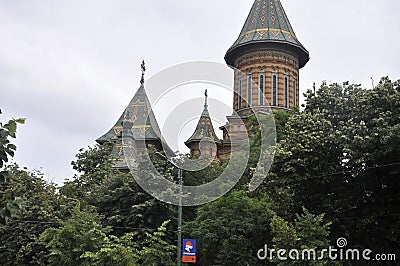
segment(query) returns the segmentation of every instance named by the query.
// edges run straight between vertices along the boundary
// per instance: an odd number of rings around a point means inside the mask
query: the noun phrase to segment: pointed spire
[[[255,0],[249,15],[238,38],[228,51],[225,57],[226,62],[231,66],[234,66],[235,59],[246,51],[262,48],[272,48],[285,49],[294,53],[299,58],[300,68],[304,66],[309,60],[309,53],[300,42],[297,38],[286,14],[280,1],[281,0]]]
[[[204,108],[195,131],[192,135],[185,143],[189,148],[192,143],[200,142],[203,138],[206,138],[213,141],[217,141],[219,140],[215,132],[208,110],[208,92],[209,91],[205,90],[205,101]]]
[[[129,134],[136,140],[141,141],[143,140],[147,143],[152,143],[164,148],[168,154],[173,154],[173,152],[165,142],[163,138],[144,87],[144,75],[146,70],[144,60],[141,66],[142,70],[141,85],[135,94],[128,106],[113,127],[105,134],[95,141],[101,144],[108,142],[114,142],[114,147],[112,153],[113,158],[115,159],[115,163],[113,167],[121,169],[126,169],[128,168],[124,158],[122,147],[122,141],[124,126],[125,122],[129,124],[130,130]]]
[[[208,107],[208,92],[206,88],[205,93],[205,100],[204,109],[207,109]]]
[[[141,85],[135,94],[130,103],[113,128],[107,133],[97,140],[98,143],[104,143],[102,142],[117,140],[120,136],[120,135],[124,122],[132,123],[133,129],[133,134],[136,139],[157,140],[161,140],[161,133],[146,92],[144,86],[144,75],[146,70],[145,66],[145,62],[143,61],[141,66],[142,72],[141,81]]]

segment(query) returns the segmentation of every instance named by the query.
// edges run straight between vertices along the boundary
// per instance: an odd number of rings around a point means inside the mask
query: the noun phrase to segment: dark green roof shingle
[[[112,156],[114,159],[114,168],[127,169],[127,165],[125,159],[123,151],[123,125],[129,125],[130,129],[129,136],[138,141],[144,141],[148,143],[158,143],[164,147],[165,151],[169,154],[173,153],[162,137],[159,127],[153,112],[144,87],[143,82],[140,87],[127,107],[114,126],[105,134],[95,141],[101,144],[108,142],[113,142],[114,146],[112,152]]]
[[[237,56],[242,50],[247,48],[251,45],[270,47],[285,47],[295,53],[299,58],[300,69],[309,61],[309,53],[300,42],[297,38],[280,1],[278,0],[255,0],[249,15],[238,38],[228,51],[225,57],[225,59],[228,65],[234,66],[234,61]]]
[[[202,139],[210,141],[218,142],[219,140],[214,130],[210,116],[208,110],[207,100],[207,96],[206,95],[206,100],[203,111],[196,128],[195,131],[189,139],[184,143],[190,148],[190,144],[194,142],[200,142]]]

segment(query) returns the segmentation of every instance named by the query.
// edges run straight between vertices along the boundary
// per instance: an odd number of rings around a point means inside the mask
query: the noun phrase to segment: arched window
[[[260,73],[259,76],[259,97],[258,104],[261,105],[265,105],[265,75],[264,73]]]
[[[278,100],[278,78],[277,74],[272,74],[272,104],[273,106],[277,106]]]
[[[294,107],[297,106],[297,86],[296,79],[294,79],[293,82],[293,103]]]
[[[247,76],[247,104],[250,107],[252,104],[252,76],[251,74]]]
[[[238,92],[238,110],[242,108],[242,81],[241,77],[239,81]]]
[[[286,76],[284,78],[284,106],[285,108],[289,108],[289,78],[290,77]]]

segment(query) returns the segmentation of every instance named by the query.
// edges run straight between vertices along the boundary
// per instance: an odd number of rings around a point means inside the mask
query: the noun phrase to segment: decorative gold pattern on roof
[[[205,92],[205,100],[204,109],[200,118],[197,126],[195,131],[191,137],[184,143],[190,148],[190,144],[194,142],[199,142],[203,139],[205,139],[210,140],[215,142],[219,140],[214,130],[210,116],[208,110],[208,101],[207,103],[208,96],[207,89]]]
[[[262,38],[265,34],[269,32],[273,32],[273,34],[278,34],[282,32],[283,33],[288,37],[286,38],[296,38],[296,36],[292,36],[292,33],[288,31],[278,29],[270,28],[262,28],[260,29],[254,29],[249,31],[245,33],[238,38],[240,38],[244,36],[247,37],[251,35],[251,34],[256,32],[259,36],[259,39],[263,39]]]
[[[234,66],[234,61],[238,54],[243,52],[248,45],[258,45],[262,47],[266,45],[274,45],[274,47],[289,49],[299,57],[300,67],[304,66],[308,62],[309,58],[308,52],[298,40],[289,21],[280,1],[281,0],[255,0],[251,10],[242,30],[238,38],[228,51],[225,57],[226,60],[229,65]]]
[[[143,140],[152,143],[157,143],[165,148],[167,152],[172,153],[172,151],[166,144],[162,138],[160,129],[156,120],[146,93],[144,87],[144,77],[145,67],[143,61],[142,66],[142,78],[140,87],[127,107],[116,123],[108,132],[98,139],[96,141],[101,144],[108,142],[113,142],[115,143],[113,148],[112,155],[115,160],[114,168],[127,169],[126,162],[123,155],[122,134],[125,125],[129,125],[130,129],[129,134],[136,140]]]
[[[115,135],[117,135],[121,133],[123,129],[123,127],[121,126],[114,126],[113,129]]]

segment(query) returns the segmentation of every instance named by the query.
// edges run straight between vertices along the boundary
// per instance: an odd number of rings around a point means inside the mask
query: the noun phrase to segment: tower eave
[[[240,44],[232,46],[227,52],[224,59],[229,66],[235,67],[235,63],[236,59],[243,55],[254,51],[258,51],[261,49],[267,49],[278,50],[287,52],[291,53],[298,58],[299,62],[299,69],[305,66],[310,59],[309,52],[301,45],[296,45],[292,43],[288,42],[280,41],[262,40],[260,41],[254,41],[247,43]]]

